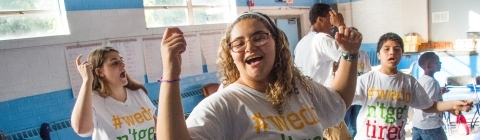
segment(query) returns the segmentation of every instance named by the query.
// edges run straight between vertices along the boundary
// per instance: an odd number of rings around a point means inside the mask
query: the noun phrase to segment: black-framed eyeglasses
[[[236,53],[243,52],[245,51],[247,42],[249,41],[253,44],[252,45],[257,47],[262,46],[268,43],[268,36],[270,36],[273,34],[269,33],[262,32],[254,35],[248,40],[242,39],[235,40],[229,43],[228,44],[229,48],[234,52]]]

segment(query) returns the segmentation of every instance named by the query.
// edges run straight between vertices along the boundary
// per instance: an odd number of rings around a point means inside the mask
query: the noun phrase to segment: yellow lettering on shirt
[[[285,117],[286,116],[267,116],[267,117],[280,131],[284,131],[283,130],[284,127],[288,132],[290,129],[286,122]]]
[[[303,108],[302,108],[297,112],[292,112],[288,114],[284,115],[279,115],[263,116],[261,112],[254,113],[254,115],[251,119],[255,122],[254,128],[258,134],[262,133],[262,128],[264,133],[268,131],[268,126],[271,126],[275,128],[280,131],[290,131],[291,129],[292,128],[296,130],[304,129],[307,126],[315,125],[320,123],[320,121],[317,115],[313,111],[316,109],[313,107],[309,107],[304,104],[302,104]],[[273,124],[274,125],[269,125],[269,123]]]
[[[135,113],[134,116],[135,120],[139,123],[143,123],[144,122],[143,115],[139,113]]]
[[[302,129],[304,126],[303,122],[298,115],[299,114],[293,113],[291,113],[287,115],[287,119],[293,128],[297,130]],[[296,125],[296,122],[298,122],[298,125]]]
[[[122,120],[129,126],[139,125],[152,120],[154,116],[150,113],[151,109],[147,109],[144,107],[142,107],[141,110],[138,111],[131,115],[123,116],[119,117],[118,115],[113,115],[112,119],[113,125],[116,129],[121,128],[122,124],[124,124],[120,121]]]
[[[121,117],[128,125],[129,126],[135,125],[135,122],[132,116],[124,116],[122,117]]]
[[[369,99],[373,99],[375,96],[377,100],[382,100],[389,101],[387,100],[394,101],[402,101],[408,103],[410,103],[410,100],[411,94],[407,92],[406,93],[404,88],[400,89],[402,90],[386,89],[376,89],[376,88],[372,86],[367,91],[368,100]]]
[[[299,113],[301,117],[307,125],[313,125],[317,123],[318,123],[316,119],[310,115],[310,114],[306,108],[302,108]],[[307,114],[305,113],[308,113],[312,119],[312,121],[309,121],[307,117]]]
[[[260,134],[262,127],[264,130],[264,132],[267,132],[268,128],[268,124],[265,120],[265,119],[259,111],[258,113],[253,115],[255,116],[251,118],[254,120],[255,120],[256,124],[254,127],[256,130],[258,135],[259,134]]]
[[[358,69],[362,69],[362,71],[365,67],[365,64],[363,62],[359,62],[358,65]]]

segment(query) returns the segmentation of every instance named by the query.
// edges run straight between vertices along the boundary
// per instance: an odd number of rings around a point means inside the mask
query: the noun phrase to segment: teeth
[[[256,55],[252,56],[247,57],[246,61],[250,61],[249,60],[261,57],[262,56]]]

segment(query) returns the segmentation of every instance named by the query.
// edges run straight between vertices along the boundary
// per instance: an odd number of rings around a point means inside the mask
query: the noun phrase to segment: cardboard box
[[[453,50],[453,43],[449,42],[429,42],[427,43],[421,43],[419,47],[419,51],[423,51],[440,50]]]
[[[404,44],[421,44],[422,40],[421,42],[421,37],[419,36],[405,36],[403,39]]]
[[[444,50],[453,50],[453,46],[454,46],[452,42],[445,42],[445,46]]]
[[[404,52],[417,52],[419,49],[420,44],[412,43],[407,43],[405,44],[404,45]]]
[[[455,42],[454,47],[452,47],[456,50],[466,50],[470,51],[476,49],[476,40],[472,39],[457,39]]]
[[[430,48],[431,43],[421,43],[418,49],[420,51],[426,51],[431,49],[431,46]]]

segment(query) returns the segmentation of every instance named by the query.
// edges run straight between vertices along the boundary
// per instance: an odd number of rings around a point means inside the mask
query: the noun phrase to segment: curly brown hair
[[[303,85],[312,97],[311,89],[306,85],[305,81],[307,78],[301,74],[300,70],[295,67],[292,59],[292,55],[289,49],[289,44],[284,32],[274,25],[271,19],[267,16],[261,13],[255,12],[249,12],[251,13],[246,13],[238,17],[227,29],[225,36],[221,41],[221,46],[218,53],[219,58],[217,61],[217,66],[219,67],[218,74],[220,80],[224,85],[225,87],[233,83],[240,78],[240,74],[232,58],[228,44],[231,40],[231,32],[234,26],[239,22],[245,19],[253,19],[262,22],[269,30],[273,34],[272,36],[275,41],[275,53],[276,55],[273,68],[268,76],[268,84],[265,92],[267,99],[271,102],[273,107],[276,108],[279,114],[283,114],[283,111],[292,94],[299,94],[298,88],[295,84],[296,79]]]
[[[91,63],[93,67],[92,69],[92,73],[94,78],[93,80],[92,89],[97,92],[99,96],[104,97],[104,98],[109,96],[113,93],[112,92],[111,88],[109,87],[107,83],[108,81],[104,80],[98,75],[96,74],[95,69],[100,68],[102,67],[107,53],[112,52],[120,52],[112,47],[105,46],[107,47],[100,47],[93,50],[89,55],[87,61]],[[127,74],[129,73],[125,73],[128,82],[129,83],[123,87],[130,89],[131,90],[136,90],[141,89],[148,95],[147,91],[144,85],[133,79]]]

